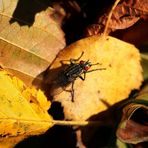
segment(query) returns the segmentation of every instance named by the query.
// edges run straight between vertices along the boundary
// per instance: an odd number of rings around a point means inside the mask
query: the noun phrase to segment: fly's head
[[[88,60],[89,61],[85,61],[81,60],[80,63],[79,63],[83,70],[86,72],[90,69],[92,65],[90,61]]]

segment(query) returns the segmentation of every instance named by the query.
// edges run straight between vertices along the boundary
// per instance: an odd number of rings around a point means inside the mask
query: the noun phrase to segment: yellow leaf
[[[10,74],[9,74],[4,71],[0,71],[0,147],[3,148],[12,147],[20,141],[29,136],[34,135],[42,134],[52,126],[51,119],[52,121],[52,117],[48,114],[47,110],[48,110],[50,106],[50,101],[49,103],[41,90],[37,90],[34,88],[28,88],[24,85],[22,81],[15,77]]]
[[[61,102],[64,107],[64,111],[66,119],[81,120],[86,120],[91,116],[105,110],[110,106],[128,97],[132,89],[138,89],[141,84],[143,79],[142,74],[142,69],[140,63],[140,55],[137,49],[132,45],[117,39],[109,36],[105,38],[102,36],[93,36],[91,37],[82,39],[74,43],[67,47],[62,51],[60,53],[50,68],[48,72],[47,83],[53,86],[53,82],[58,80],[58,75],[64,69],[59,61],[65,60],[69,60],[70,58],[77,59],[81,54],[84,50],[84,54],[80,60],[88,61],[88,60],[92,63],[101,63],[101,65],[92,66],[90,70],[98,68],[106,68],[106,70],[94,71],[86,74],[86,78],[84,82],[79,78],[75,80],[74,85],[74,102],[71,101],[72,97],[71,93],[65,90],[71,90],[73,86],[69,85],[60,93],[54,94],[54,100]],[[56,86],[54,91],[58,90],[61,87],[59,83],[59,86]],[[70,62],[65,62],[65,64],[70,64]]]

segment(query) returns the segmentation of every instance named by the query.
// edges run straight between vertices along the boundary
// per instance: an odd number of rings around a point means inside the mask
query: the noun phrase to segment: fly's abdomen
[[[84,70],[80,67],[81,66],[76,64],[71,66],[70,66],[64,71],[63,71],[60,73],[59,74],[57,78],[53,83],[51,86],[50,90],[50,94],[53,96],[54,96],[61,93],[68,85],[75,81],[75,80],[83,71]]]

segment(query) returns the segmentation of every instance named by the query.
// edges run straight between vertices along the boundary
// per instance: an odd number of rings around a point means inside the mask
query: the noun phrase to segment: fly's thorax
[[[80,64],[75,64],[71,66],[70,66],[66,69],[64,73],[65,73],[65,75],[69,78],[73,78],[71,77],[76,78],[80,75],[81,75],[82,72],[83,74],[83,69]]]

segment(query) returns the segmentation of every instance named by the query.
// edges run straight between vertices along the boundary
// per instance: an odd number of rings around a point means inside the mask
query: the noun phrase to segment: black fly
[[[83,51],[79,58],[75,59],[74,59],[67,60],[70,61],[70,63],[67,68],[59,73],[58,77],[54,83],[50,91],[50,94],[53,96],[60,93],[60,92],[64,91],[64,90],[67,91],[71,92],[72,98],[72,102],[74,102],[74,90],[73,85],[74,87],[74,81],[78,78],[79,78],[84,81],[86,77],[86,73],[87,73],[99,70],[104,70],[107,68],[94,69],[90,70],[88,70],[92,67],[90,66],[99,65],[99,63],[92,64],[89,60],[87,61],[85,61],[81,60],[80,62],[76,62],[80,60],[83,55],[84,53]],[[72,86],[71,90],[67,90],[64,88],[70,84],[72,84]],[[61,61],[62,66],[63,65],[63,61]],[[68,61],[66,60],[64,60],[66,61]],[[59,92],[57,91],[61,91]]]

